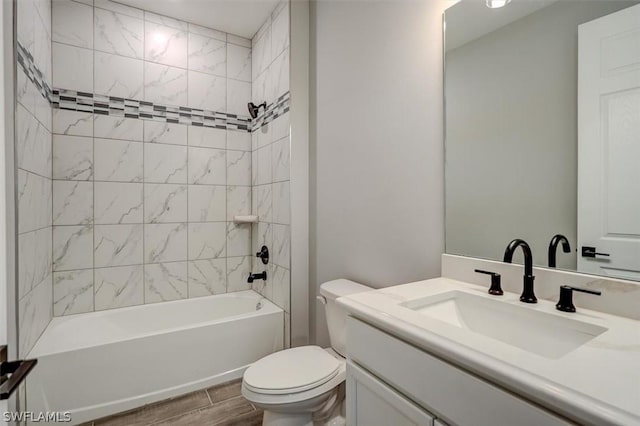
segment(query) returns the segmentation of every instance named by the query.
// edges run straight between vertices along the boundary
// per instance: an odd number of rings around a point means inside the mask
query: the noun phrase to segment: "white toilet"
[[[318,346],[305,346],[284,350],[267,356],[256,362],[245,371],[242,386],[242,395],[250,402],[264,410],[263,426],[270,426],[345,425],[343,405],[345,395],[346,359],[345,343],[346,312],[337,306],[335,302],[338,297],[372,290],[371,288],[348,280],[340,279],[321,284],[319,297],[324,304],[332,348],[323,349]]]

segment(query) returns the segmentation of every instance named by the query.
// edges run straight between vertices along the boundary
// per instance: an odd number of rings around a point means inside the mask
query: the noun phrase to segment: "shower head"
[[[253,102],[249,102],[248,105],[248,109],[250,114],[253,119],[257,118],[259,111],[261,107],[265,109],[266,111],[266,107],[267,105],[265,101],[261,104],[256,106]]]

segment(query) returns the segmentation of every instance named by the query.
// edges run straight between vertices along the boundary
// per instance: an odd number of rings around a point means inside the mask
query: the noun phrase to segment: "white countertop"
[[[506,293],[500,297],[487,295],[486,288],[446,278],[437,278],[343,297],[337,300],[350,314],[382,329],[393,335],[530,400],[579,423],[595,424],[640,425],[640,321],[628,319],[577,307],[577,313],[565,313],[555,310],[555,303],[543,300],[536,304],[519,303],[519,294]],[[451,291],[459,290],[544,312],[604,327],[608,330],[571,352],[557,359],[550,359],[430,317],[400,305],[406,301]]]

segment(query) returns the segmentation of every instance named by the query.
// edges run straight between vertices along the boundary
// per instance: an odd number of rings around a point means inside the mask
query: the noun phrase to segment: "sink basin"
[[[556,359],[561,357],[583,345],[607,330],[603,327],[509,303],[460,291],[450,291],[436,295],[408,301],[400,305],[429,317],[510,345],[547,358]]]

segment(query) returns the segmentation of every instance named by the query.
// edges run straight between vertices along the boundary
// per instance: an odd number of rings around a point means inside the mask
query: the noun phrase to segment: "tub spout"
[[[258,273],[256,274],[250,273],[247,281],[248,283],[252,283],[256,280],[261,279],[264,281],[268,280],[267,279],[267,272],[265,271],[261,272],[263,273]]]

